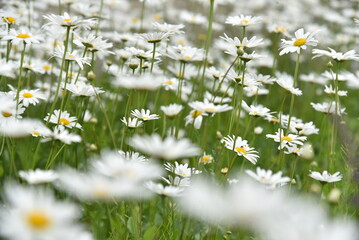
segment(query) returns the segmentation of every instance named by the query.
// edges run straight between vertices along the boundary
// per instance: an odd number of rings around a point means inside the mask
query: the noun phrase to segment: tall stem
[[[24,56],[26,47],[26,43],[24,41],[23,50],[21,54],[20,66],[19,73],[18,85],[17,89],[16,98],[16,114],[17,116],[19,101],[19,97],[20,89],[22,85],[22,74],[23,68]]]
[[[214,13],[214,0],[210,0],[209,20],[208,25],[206,40],[205,51],[205,55],[203,61],[203,68],[202,75],[200,83],[200,85],[198,93],[200,94],[203,92],[204,82],[205,73],[207,65],[208,55],[209,49],[211,44],[212,32],[212,28]]]
[[[288,134],[290,130],[290,126],[292,115],[293,108],[294,104],[295,96],[292,92],[291,96],[291,100],[289,114],[288,124],[287,131],[286,135],[289,135]],[[296,86],[298,74],[299,69],[300,55],[300,51],[297,56],[296,64],[295,68],[294,77],[293,87],[295,88]]]

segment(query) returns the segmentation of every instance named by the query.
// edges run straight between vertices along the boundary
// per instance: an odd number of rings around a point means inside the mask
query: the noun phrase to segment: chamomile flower
[[[231,16],[227,17],[227,18],[225,22],[227,24],[232,24],[230,25],[235,26],[248,27],[246,26],[257,24],[261,22],[262,20],[262,18],[260,17],[244,16],[242,13],[240,16]]]
[[[167,106],[161,106],[161,108],[160,108],[164,113],[167,117],[172,118],[173,118],[179,114],[183,109],[183,106],[179,104],[171,104]]]
[[[160,195],[162,195],[170,197],[177,197],[181,196],[181,195],[184,190],[185,189],[180,187],[174,186],[163,186],[163,185],[159,183],[155,183],[151,181],[150,181],[145,184],[145,185],[148,189]]]
[[[200,163],[205,164],[205,165],[213,162],[213,158],[214,160],[213,156],[205,153],[204,152],[203,156],[200,157],[199,162]]]
[[[163,78],[159,76],[146,74],[145,75],[139,76],[119,76],[113,83],[114,86],[117,86],[129,89],[148,90],[153,91],[159,88],[160,88],[163,83]]]
[[[104,91],[98,88],[91,85],[92,84],[87,84],[83,81],[78,81],[75,83],[76,82],[69,83],[66,85],[66,89],[71,92],[76,96],[85,97],[96,96],[96,95],[104,92]]]
[[[190,168],[188,167],[188,163],[182,164],[177,163],[179,162],[175,162],[175,165],[172,164],[167,162],[166,164],[165,162],[165,169],[179,176],[184,178],[188,178],[195,174],[199,174],[202,172],[198,170],[197,170],[194,168]]]
[[[38,36],[34,35],[28,30],[25,28],[18,29],[20,30],[11,29],[8,35],[5,36],[1,39],[4,41],[11,40],[11,43],[14,45],[18,45],[21,43],[27,44],[36,43],[40,43],[42,40],[42,38]]]
[[[70,133],[64,126],[60,125],[54,128],[52,133],[45,136],[45,138],[40,142],[47,142],[53,140],[58,140],[68,145],[73,143],[74,142],[81,142],[82,139],[81,136],[73,133]]]
[[[182,34],[185,32],[180,29],[183,29],[185,26],[183,24],[179,24],[175,25],[166,23],[167,22],[162,23],[154,22],[153,25],[154,29],[159,31],[162,32],[166,32],[170,34]]]
[[[337,114],[337,105],[335,101],[331,101],[333,102],[314,103],[312,102],[310,103],[313,108],[317,111],[329,114]],[[340,112],[339,110],[338,115],[345,114],[345,108],[340,108]]]
[[[140,151],[153,157],[154,158],[168,160],[173,160],[181,158],[195,156],[200,154],[200,149],[195,145],[191,143],[189,139],[176,139],[171,136],[166,138],[162,140],[162,138],[157,134],[150,135],[136,135],[128,140],[129,145]]]
[[[142,121],[137,118],[130,118],[126,119],[124,116],[121,120],[127,127],[132,129],[135,128],[141,127],[143,123],[143,121]]]
[[[242,106],[244,110],[248,112],[249,115],[261,117],[265,117],[269,115],[271,115],[270,109],[267,108],[259,104],[260,105],[252,105],[248,106],[248,104],[244,101],[242,101]]]
[[[191,110],[191,111],[185,118],[185,125],[193,124],[194,128],[196,129],[200,129],[203,120],[203,116],[207,116],[209,115],[205,112],[201,110],[199,110],[193,109],[195,110]]]
[[[191,62],[198,61],[202,61],[204,56],[204,50],[187,46],[186,47],[182,46],[180,46],[174,47],[172,46],[168,48],[167,56],[172,59],[177,60],[184,62]]]
[[[56,173],[52,170],[45,170],[37,169],[35,170],[23,171],[19,171],[19,175],[22,179],[26,180],[29,184],[34,184],[47,183],[55,181],[58,177],[57,173]]]
[[[230,136],[224,137],[221,141],[221,143],[224,143],[226,148],[233,151],[237,153],[238,156],[242,156],[252,163],[252,164],[256,164],[257,161],[259,157],[258,152],[253,149],[255,148],[249,147],[247,140],[243,140],[240,136],[236,137],[233,135],[234,136]]]
[[[147,41],[149,43],[157,43],[162,41],[163,40],[167,39],[170,35],[170,33],[166,32],[152,32],[154,33],[149,33],[137,34],[138,37],[143,39]]]
[[[82,228],[77,222],[81,215],[81,210],[71,203],[57,201],[53,193],[47,189],[40,188],[26,187],[20,185],[10,184],[5,184],[5,203],[0,212],[0,219],[1,223],[0,230],[0,235],[7,239],[37,240],[42,239],[51,239],[56,240],[67,239],[71,239],[74,237],[74,233],[80,232]]]
[[[108,54],[114,54],[114,52],[107,50],[110,48],[112,48],[113,44],[106,41],[108,40],[102,40],[102,36],[97,36],[91,33],[90,35],[83,37],[77,36],[77,37],[74,41],[75,44],[79,46],[84,46],[91,52],[98,52]]]
[[[50,26],[52,25],[64,27],[74,28],[81,27],[87,29],[89,29],[96,24],[96,20],[95,19],[91,19],[85,20],[81,19],[76,16],[71,16],[66,12],[62,15],[58,15],[52,14],[46,15],[43,17],[49,21],[49,23],[45,24],[44,27]]]
[[[155,120],[160,118],[159,115],[155,114],[150,114],[150,110],[149,109],[145,110],[146,109],[141,109],[141,111],[137,109],[131,111],[131,115],[135,117],[144,121]]]
[[[305,136],[301,136],[293,134],[291,134],[285,135],[283,129],[278,129],[278,130],[274,135],[272,134],[267,134],[266,136],[267,138],[271,138],[276,142],[280,142],[280,147],[279,145],[278,149],[282,149],[287,146],[292,146],[295,144],[299,145],[303,145],[303,142],[308,138]]]
[[[71,116],[70,115],[67,111],[55,110],[54,111],[51,115],[49,119],[49,117],[50,113],[43,119],[47,122],[48,118],[50,123],[52,123],[64,126],[64,127],[71,128],[75,127],[80,129],[83,127],[78,123],[77,122],[77,117]]]
[[[318,31],[311,33],[309,32],[305,33],[303,27],[295,32],[295,36],[296,37],[289,40],[282,39],[282,46],[279,55],[283,55],[289,53],[295,52],[300,53],[301,49],[305,50],[308,46],[316,46],[318,43],[318,41],[314,39],[314,37],[318,32]]]
[[[246,37],[241,40],[238,37],[230,38],[225,33],[223,38],[221,35],[221,39],[225,40],[229,45],[235,48],[235,50],[236,50],[241,47],[246,48],[253,48],[259,46],[263,44],[263,39],[257,39],[256,36],[254,36],[250,39],[249,39]]]
[[[277,73],[277,75],[278,75],[276,80],[277,84],[281,86],[284,89],[292,94],[297,95],[295,96],[300,96],[302,95],[302,91],[294,86],[294,81],[293,77],[285,73]]]
[[[28,107],[30,104],[35,106],[36,105],[39,103],[39,100],[44,100],[46,99],[44,95],[40,92],[40,89],[30,90],[24,89],[19,92],[19,101],[22,102],[22,103],[24,107]]]
[[[335,89],[332,86],[332,85],[327,86],[326,84],[325,87],[324,92],[330,95],[335,95],[336,93]],[[347,96],[347,91],[342,90],[338,90],[338,96]]]
[[[337,172],[333,174],[331,174],[326,171],[323,172],[323,173],[312,171],[311,170],[309,176],[312,178],[322,182],[326,182],[328,183],[333,182],[337,182],[342,180],[343,177],[344,176],[339,173],[341,172]]]
[[[288,177],[282,177],[282,172],[280,171],[274,174],[271,170],[266,170],[259,168],[261,167],[256,167],[256,173],[251,170],[247,170],[245,171],[248,175],[256,180],[261,183],[262,183],[268,187],[266,188],[273,189],[283,186],[292,180]]]
[[[212,114],[229,111],[233,109],[233,107],[228,105],[229,104],[218,105],[214,104],[214,103],[209,101],[208,99],[204,99],[204,101],[202,102],[198,101],[190,102],[189,105],[191,108],[200,110],[200,111]]]
[[[65,56],[65,60],[70,61],[74,61],[78,64],[81,69],[83,69],[83,65],[85,64],[90,65],[90,63],[86,57],[80,57],[77,55],[78,53],[76,50],[71,52],[66,52]],[[62,59],[65,50],[64,46],[57,46],[54,52],[54,56],[60,59]]]
[[[332,58],[334,60],[339,62],[352,60],[359,61],[359,54],[357,54],[355,50],[351,50],[344,53],[340,52],[336,52],[334,49],[330,48],[329,49],[330,51],[323,50],[319,49],[313,49],[312,53],[314,54],[313,59],[318,57],[325,56]]]

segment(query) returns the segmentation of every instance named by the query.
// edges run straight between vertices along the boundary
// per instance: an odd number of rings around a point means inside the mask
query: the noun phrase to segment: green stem
[[[153,48],[152,59],[150,71],[152,73],[155,60],[155,55],[157,42],[153,42]]]
[[[24,56],[26,47],[26,43],[24,41],[23,50],[21,54],[20,66],[19,73],[18,85],[17,89],[16,98],[16,116],[17,114],[19,102],[19,95],[22,84],[22,74],[23,68]]]

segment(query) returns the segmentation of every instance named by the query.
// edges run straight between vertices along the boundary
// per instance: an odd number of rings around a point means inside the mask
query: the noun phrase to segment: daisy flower
[[[79,18],[76,16],[72,16],[72,17],[66,12],[62,15],[58,15],[52,14],[46,15],[43,17],[49,21],[49,23],[45,24],[44,27],[48,26],[53,25],[64,27],[75,28],[80,27],[84,28],[88,30],[98,22],[94,19],[83,20]]]
[[[82,200],[90,200],[113,201],[116,199],[131,198],[140,199],[149,197],[149,193],[143,185],[142,181],[138,182],[130,180],[130,178],[125,176],[121,177],[111,177],[95,172],[83,173],[72,169],[67,168],[58,171],[59,177],[57,187]],[[129,175],[130,177],[130,173],[125,173]]]
[[[117,77],[117,78],[113,83],[114,86],[123,87],[121,88],[131,89],[146,90],[153,91],[161,87],[163,83],[163,77],[154,75],[144,74],[145,75],[137,76],[126,76],[122,75]]]
[[[46,100],[46,98],[40,91],[40,89],[30,90],[24,89],[19,92],[19,101],[22,102],[22,103],[24,107],[28,107],[31,104],[35,106],[36,105],[39,103],[39,100]]]
[[[170,197],[177,197],[181,196],[184,189],[180,187],[174,186],[163,186],[163,185],[159,183],[155,183],[151,181],[150,181],[145,184],[145,187],[154,192],[160,195],[162,195]]]
[[[262,20],[262,18],[260,17],[244,16],[242,13],[240,16],[231,16],[227,17],[226,21],[225,22],[226,24],[230,24],[233,26],[237,26],[248,27],[246,26],[257,24],[261,22]]]
[[[295,88],[294,85],[294,81],[293,77],[285,73],[280,73],[282,74],[277,73],[278,77],[276,80],[277,84],[279,85],[287,91],[297,96],[301,96],[302,95],[302,91],[298,88]]]
[[[213,158],[214,159],[212,155],[207,154],[204,152],[203,156],[200,157],[199,162],[200,163],[205,164],[205,165],[213,162]]]
[[[256,173],[251,170],[247,170],[245,171],[248,175],[256,180],[261,183],[265,185],[270,189],[275,189],[275,188],[283,186],[292,180],[288,177],[282,177],[282,172],[280,171],[274,174],[271,170],[266,170],[259,168],[261,167],[256,167]]]
[[[83,69],[83,65],[85,64],[90,65],[90,63],[86,57],[81,57],[77,56],[77,52],[76,50],[71,52],[66,52],[65,56],[65,60],[70,61],[74,61],[78,64],[81,69]],[[64,46],[57,46],[54,52],[54,57],[56,57],[60,59],[62,59],[64,54],[65,49]]]
[[[230,136],[224,137],[221,141],[221,143],[224,143],[226,148],[228,149],[236,152],[238,156],[242,156],[252,163],[252,164],[256,164],[257,161],[259,157],[258,152],[254,150],[254,148],[249,147],[248,144],[247,140],[243,140],[240,136],[236,137],[233,135],[234,136]]]
[[[36,43],[40,43],[42,40],[42,38],[38,36],[34,36],[30,31],[25,28],[20,28],[19,30],[11,29],[8,35],[6,35],[1,39],[4,41],[11,40],[11,43],[14,45],[18,45],[21,43],[27,44]]]
[[[203,116],[207,116],[209,115],[205,112],[200,110],[193,109],[185,118],[185,125],[193,124],[193,125],[195,129],[200,129],[203,120]]]
[[[74,134],[69,132],[64,126],[60,125],[54,128],[52,133],[48,135],[44,136],[46,137],[40,142],[47,142],[51,140],[58,140],[68,145],[74,142],[81,142],[82,139],[80,135]]]
[[[269,115],[271,115],[270,111],[271,110],[267,108],[259,104],[260,105],[252,105],[248,106],[248,104],[244,101],[242,99],[242,106],[244,110],[248,112],[249,115],[261,117],[265,117]]]
[[[217,105],[205,98],[203,102],[198,101],[190,102],[189,105],[191,108],[199,110],[203,112],[215,114],[216,113],[225,112],[233,109],[233,107],[228,105],[228,104],[221,105]]]
[[[305,50],[308,46],[316,46],[318,42],[318,41],[314,39],[314,35],[315,35],[319,32],[317,31],[312,33],[306,32],[308,33],[305,33],[303,27],[295,32],[295,37],[290,40],[288,40],[282,39],[282,46],[279,55],[283,55],[288,53],[295,52],[300,53],[301,49]]]
[[[254,36],[250,39],[249,39],[246,37],[245,36],[243,40],[240,40],[238,37],[230,38],[224,33],[224,38],[223,36],[219,37],[224,40],[231,46],[228,46],[233,48],[230,50],[224,51],[227,53],[232,55],[232,52],[237,52],[237,49],[242,47],[245,48],[253,48],[259,46],[263,44],[263,39],[256,39],[256,36]]]
[[[160,118],[159,115],[155,114],[150,114],[150,110],[141,109],[141,111],[140,111],[136,109],[131,111],[131,115],[135,117],[144,121],[155,120]]]
[[[355,50],[351,50],[346,52],[347,53],[337,52],[331,48],[327,48],[331,51],[329,51],[318,49],[313,49],[312,53],[314,54],[313,59],[319,57],[323,56],[327,56],[333,59],[334,60],[339,62],[351,60],[359,61],[359,54],[357,54]]]
[[[83,127],[78,123],[77,122],[77,117],[72,116],[71,118],[70,114],[66,111],[56,110],[55,109],[52,115],[51,113],[50,120],[49,117],[50,113],[48,113],[46,117],[43,119],[46,121],[49,119],[49,122],[67,127],[67,128],[71,128],[75,127],[80,129]]]
[[[56,173],[52,170],[47,170],[35,169],[37,170],[19,171],[19,175],[22,179],[26,180],[29,184],[34,184],[47,183],[55,181],[58,177],[57,173]]]
[[[106,41],[108,40],[102,40],[102,36],[97,36],[92,33],[85,37],[76,36],[78,37],[74,40],[74,43],[79,46],[84,46],[88,48],[88,51],[93,52],[99,52],[109,54],[114,54],[114,52],[107,50],[113,46],[113,44]]]
[[[128,128],[137,128],[141,126],[142,126],[143,122],[144,121],[142,121],[137,118],[130,118],[126,119],[124,116],[121,120]]]
[[[74,94],[75,96],[86,97],[94,96],[98,94],[103,93],[104,91],[98,88],[91,85],[92,84],[87,84],[83,81],[77,81],[77,83],[73,82],[66,85],[66,89]]]
[[[166,170],[171,172],[179,176],[184,178],[188,178],[192,176],[194,174],[199,174],[202,172],[194,168],[190,168],[188,167],[188,163],[182,164],[177,163],[179,162],[175,162],[175,165],[171,164],[167,162],[167,163],[164,164]]]
[[[153,25],[154,29],[159,31],[162,32],[166,32],[170,34],[182,34],[185,32],[180,29],[183,29],[185,26],[183,24],[179,24],[175,25],[166,23],[167,22],[162,23],[154,22]]]
[[[303,145],[303,141],[304,141],[308,138],[305,136],[301,136],[293,134],[284,135],[284,133],[283,129],[278,129],[278,130],[274,135],[272,134],[267,134],[266,136],[267,138],[271,138],[276,142],[280,142],[280,147],[279,145],[278,149],[282,149],[287,146],[292,146],[295,144],[299,145]]]
[[[319,181],[328,183],[333,182],[337,182],[342,180],[343,177],[344,176],[339,173],[341,172],[337,172],[333,174],[331,174],[326,171],[323,172],[323,173],[312,171],[311,170],[309,175],[310,177]]]
[[[166,32],[152,32],[154,33],[149,33],[137,34],[138,37],[145,40],[149,43],[156,43],[160,42],[165,39],[167,39],[170,35],[170,33]]]
[[[336,102],[334,101],[331,102],[315,103],[312,102],[310,103],[313,108],[317,111],[329,114],[337,114],[336,106]],[[345,114],[345,109],[347,108],[340,108],[340,112],[338,113],[339,115],[344,114]]]
[[[172,160],[199,155],[201,151],[197,146],[191,143],[189,139],[176,139],[172,136],[168,137],[163,140],[158,134],[154,134],[150,135],[146,135],[142,136],[140,135],[136,135],[129,139],[128,144],[134,148],[157,159]]]
[[[67,202],[61,202],[56,200],[54,195],[49,189],[26,187],[13,184],[6,184],[4,192],[5,194],[5,203],[0,212],[0,219],[1,223],[0,230],[0,235],[7,239],[21,239],[25,240],[46,239],[52,239],[56,240],[65,239],[73,239],[75,232],[80,232],[82,227],[76,223],[79,219],[81,215],[81,210],[71,203]]]
[[[326,84],[325,87],[324,92],[330,95],[335,95],[336,93],[336,92],[332,86],[332,85],[327,86]],[[338,91],[338,96],[347,96],[347,91],[341,90]]]
[[[173,118],[179,114],[183,109],[183,106],[179,104],[171,104],[167,106],[161,106],[161,108],[160,108],[164,113],[167,117],[172,118]]]
[[[172,59],[177,60],[184,62],[191,62],[198,61],[202,61],[204,56],[204,50],[187,46],[179,46],[175,47],[173,46],[168,48],[167,56]]]

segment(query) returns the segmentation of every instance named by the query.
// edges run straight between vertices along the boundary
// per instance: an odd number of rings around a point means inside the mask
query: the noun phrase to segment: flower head
[[[317,31],[312,33],[306,32],[308,33],[305,33],[303,27],[295,32],[295,37],[290,40],[288,40],[282,39],[282,46],[279,55],[283,55],[288,53],[295,52],[300,53],[301,49],[305,50],[308,46],[316,46],[318,42],[318,41],[314,39],[314,35],[315,35],[319,32]]]

